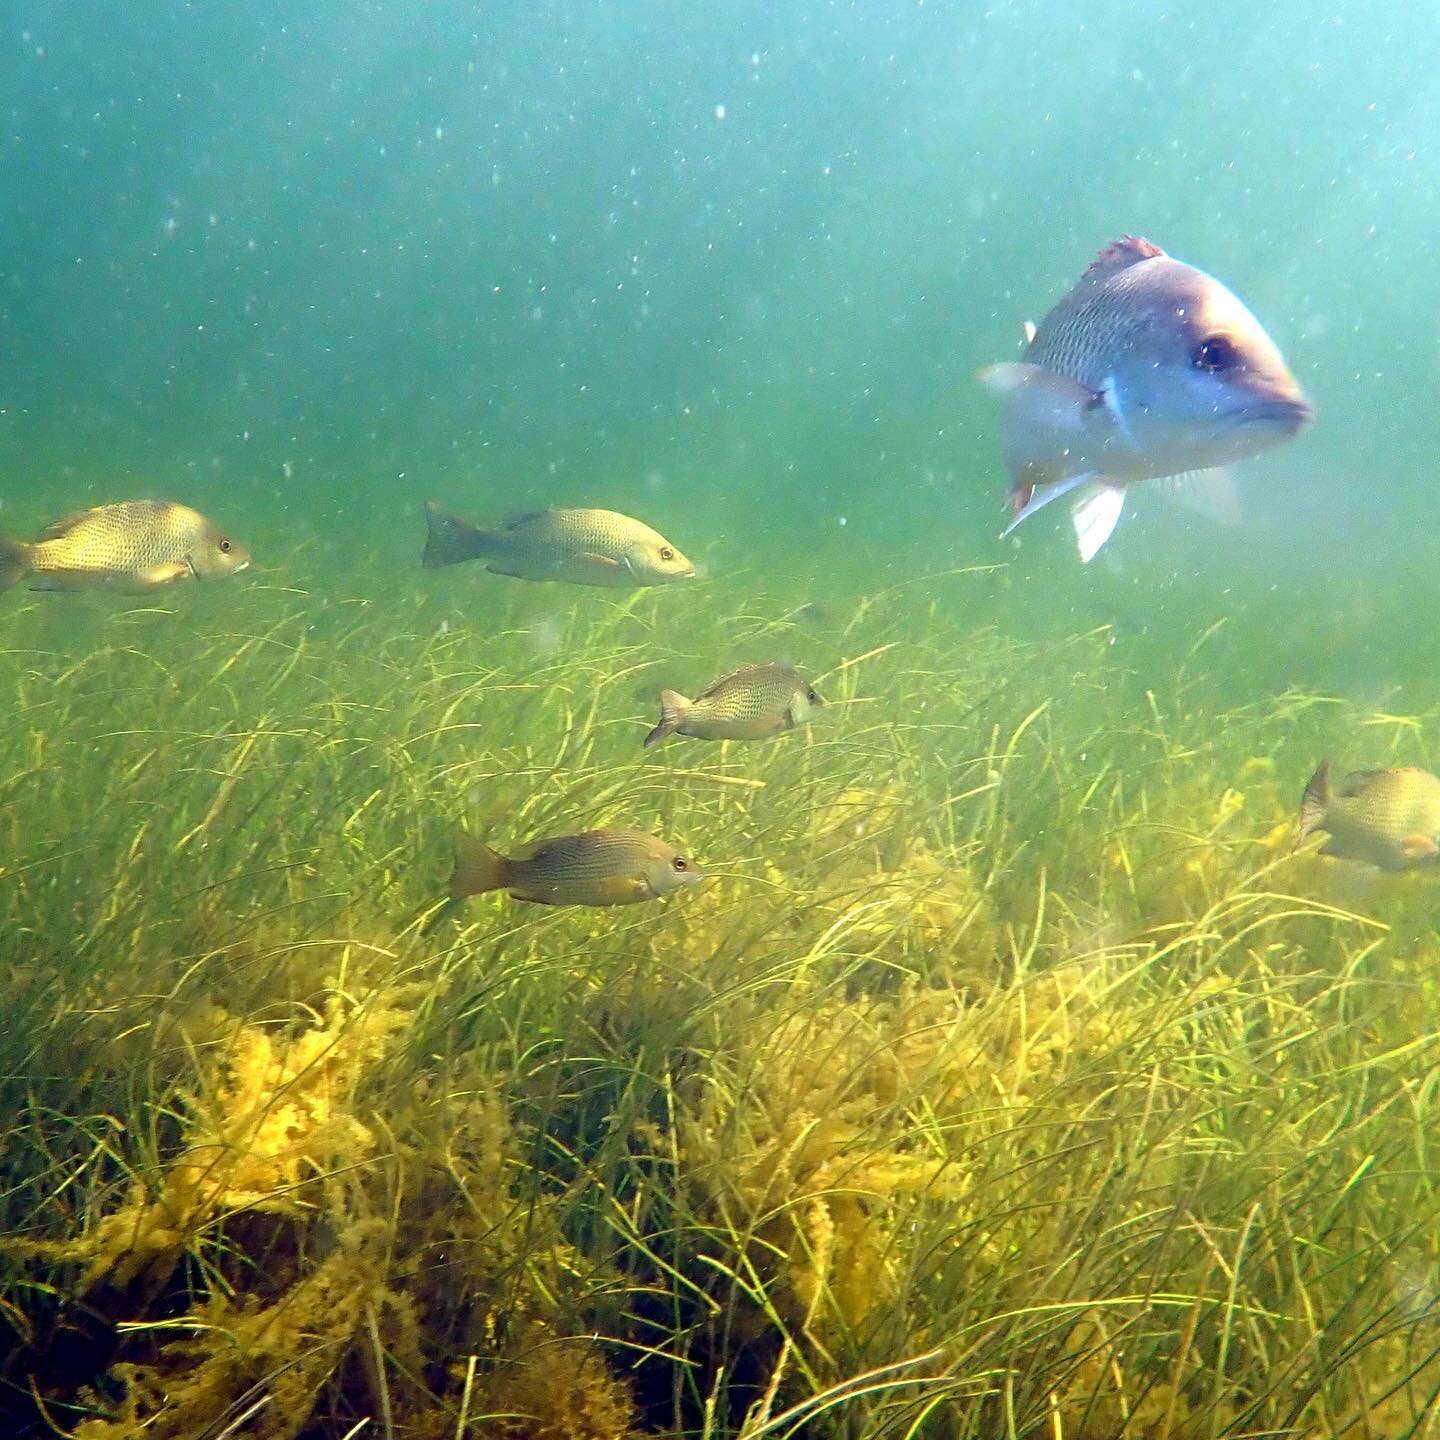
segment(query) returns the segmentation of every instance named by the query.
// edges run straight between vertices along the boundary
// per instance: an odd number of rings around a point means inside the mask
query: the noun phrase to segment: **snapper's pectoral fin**
[[[187,560],[155,566],[134,576],[134,590],[145,592],[166,587],[185,579],[193,578],[194,572]]]
[[[605,570],[619,570],[627,567],[618,559],[595,552],[578,552],[575,557],[576,561],[581,564]]]
[[[642,877],[630,876],[609,876],[600,881],[597,887],[597,896],[599,903],[607,905],[620,905],[640,902],[654,897],[655,893]]]
[[[1122,488],[1100,481],[1091,481],[1072,505],[1072,522],[1082,563],[1088,563],[1111,536],[1119,520],[1124,504],[1124,492]]]
[[[1434,859],[1440,855],[1440,848],[1433,839],[1418,831],[1405,836],[1400,843],[1400,850],[1407,860],[1417,863]]]

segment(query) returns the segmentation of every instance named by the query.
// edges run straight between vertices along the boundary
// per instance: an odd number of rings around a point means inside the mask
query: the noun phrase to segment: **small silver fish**
[[[635,518],[601,509],[549,509],[510,516],[496,529],[483,529],[429,501],[425,506],[428,532],[422,563],[427,569],[481,558],[489,572],[534,581],[553,581],[612,588],[628,588],[666,584],[695,576],[695,565],[663,536]]]
[[[641,902],[669,894],[707,878],[690,859],[668,843],[642,831],[619,828],[604,828],[545,840],[523,859],[506,858],[476,837],[463,831],[457,836],[454,868],[450,888],[450,901],[501,888],[518,900],[553,905],[610,906]]]
[[[1329,761],[1323,761],[1307,785],[1302,799],[1300,840],[1321,829],[1330,837],[1320,853],[1363,862],[1388,870],[1404,870],[1434,863],[1440,858],[1440,779],[1426,770],[1410,767],[1383,768],[1347,773],[1337,790],[1332,787]]]
[[[1001,443],[1011,480],[1014,518],[1006,533],[1052,500],[1073,491],[1072,520],[1082,561],[1088,562],[1111,535],[1123,508],[1125,487],[1138,481],[1210,469],[1254,454],[1294,436],[1312,417],[1311,407],[1271,338],[1238,297],[1216,279],[1170,256],[1147,240],[1128,235],[1106,248],[1037,327],[1026,325],[1027,346],[1023,362],[991,365],[976,377],[1002,401]]]
[[[708,740],[763,738],[807,724],[823,702],[813,686],[790,666],[773,663],[746,665],[715,680],[694,701],[668,688],[660,691],[661,720],[645,738],[644,747],[651,748],[673,734]]]

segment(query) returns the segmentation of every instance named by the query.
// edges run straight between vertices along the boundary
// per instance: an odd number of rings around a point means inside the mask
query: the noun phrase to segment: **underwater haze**
[[[1440,726],[1436,486],[1440,13],[1364,0],[1256,5],[848,2],[16,3],[0,14],[0,475],[0,774],[0,1436],[118,1440],[640,1440],[1398,1439],[1440,1434],[1439,809],[1426,809]],[[1025,338],[1112,241],[1141,235],[1243,297],[1316,409],[1299,434],[1233,466],[1233,497],[1156,478],[1133,484],[1115,535],[1083,565],[1061,503],[1011,533],[1000,409],[975,372],[1025,357]],[[644,874],[537,841],[643,831]]]

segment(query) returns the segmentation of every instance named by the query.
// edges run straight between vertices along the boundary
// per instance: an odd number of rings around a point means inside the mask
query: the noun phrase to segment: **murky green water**
[[[1440,20],[1373,4],[1175,11],[1112,4],[466,5],[68,7],[27,3],[0,19],[0,531],[25,538],[72,509],[146,495],[194,504],[250,546],[251,572],[143,595],[6,593],[0,606],[0,945],[8,978],[0,1044],[0,1432],[84,1440],[411,1437],[1386,1437],[1430,1435],[1439,1395],[1435,881],[1294,851],[1300,794],[1315,767],[1433,766],[1439,712],[1431,525],[1434,267],[1427,263],[1440,117],[1430,64]],[[1136,231],[1231,284],[1267,325],[1320,413],[1299,439],[1238,466],[1239,523],[1195,513],[1161,483],[1140,484],[1112,542],[1082,568],[1059,505],[1001,542],[1006,481],[977,367],[1005,359],[1109,239]],[[481,522],[543,504],[605,506],[642,518],[699,563],[695,581],[636,591],[541,585],[419,562],[431,497]],[[669,899],[609,910],[527,906],[494,894],[439,917],[459,823],[504,850],[597,825],[634,825],[682,844],[711,878]],[[827,700],[815,723],[770,741],[642,745],[662,684],[690,695],[736,663],[793,663]]]

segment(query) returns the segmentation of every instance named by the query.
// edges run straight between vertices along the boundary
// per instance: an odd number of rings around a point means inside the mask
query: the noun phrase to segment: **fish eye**
[[[1239,353],[1234,343],[1222,334],[1205,338],[1192,352],[1192,363],[1195,368],[1213,373],[1231,370],[1239,364]]]
[[[671,547],[663,545],[660,549],[659,554],[662,561],[670,561],[674,559],[675,553]]]
[[[813,688],[807,689],[807,702],[814,704],[819,702],[819,698],[817,693]]]
[[[689,868],[687,860],[681,856],[676,856],[672,861],[673,868],[678,872],[684,872]]]
[[[219,542],[218,547],[221,552],[226,554],[230,553],[233,547],[232,542],[229,538],[222,538]]]

